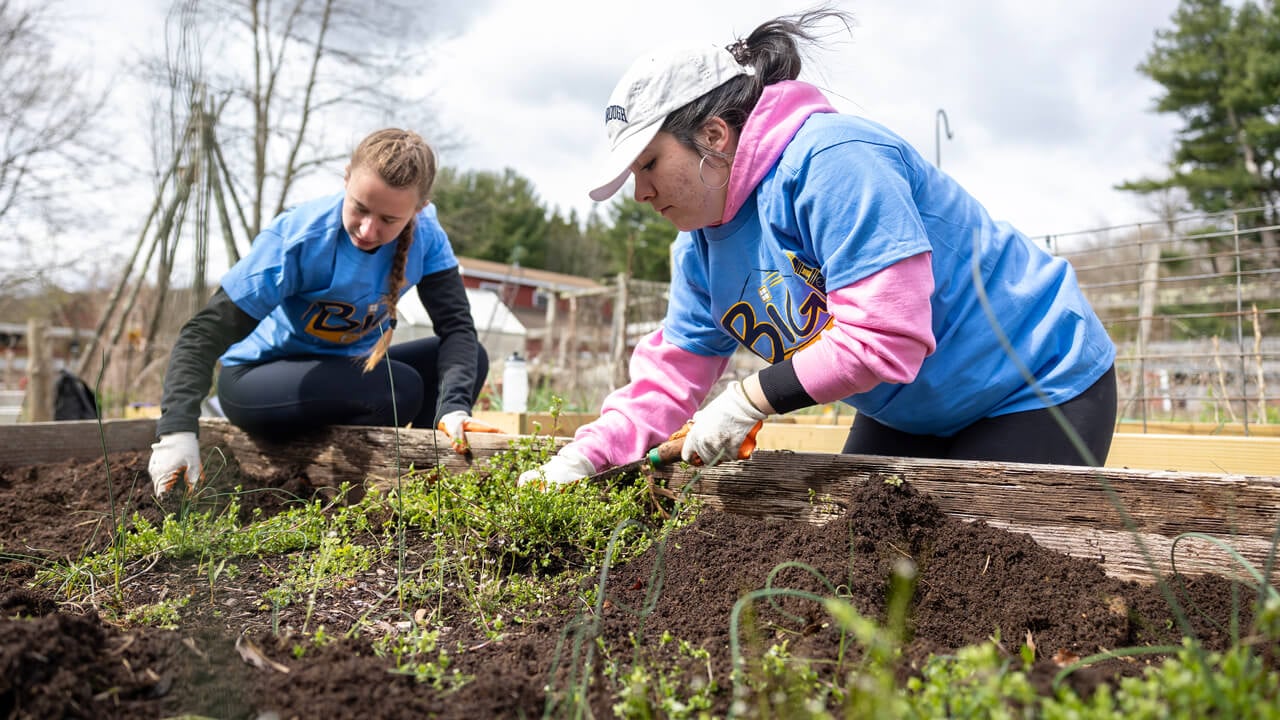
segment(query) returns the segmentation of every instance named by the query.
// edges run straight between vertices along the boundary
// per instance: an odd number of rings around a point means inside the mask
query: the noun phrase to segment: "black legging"
[[[218,396],[222,410],[230,422],[252,434],[283,436],[327,425],[403,426],[411,421],[415,428],[434,428],[438,402],[437,360],[439,337],[430,337],[392,345],[387,354],[391,363],[379,363],[373,371],[363,372],[364,357],[304,356],[251,365],[240,365],[224,368],[219,375]],[[478,345],[476,381],[470,401],[474,403],[483,388],[488,372],[488,357],[483,347]]]
[[[842,452],[850,453],[925,458],[1017,462],[1074,465],[1090,465],[1090,459],[1083,456],[1059,425],[1050,409],[1039,409],[981,419],[950,437],[912,434],[892,429],[862,414],[856,415]],[[1113,367],[1086,391],[1057,407],[1082,440],[1098,465],[1104,464],[1111,445],[1117,411],[1116,375]]]

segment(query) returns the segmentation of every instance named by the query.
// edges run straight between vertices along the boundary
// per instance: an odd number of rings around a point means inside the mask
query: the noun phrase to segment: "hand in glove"
[[[750,457],[756,446],[755,437],[767,415],[761,411],[750,401],[740,381],[734,381],[708,405],[694,414],[682,450],[682,459],[696,465],[700,464],[713,465],[724,460],[745,459]]]
[[[466,436],[467,432],[500,433],[500,429],[483,422],[474,419],[465,411],[459,410],[448,413],[442,417],[438,425],[438,430],[443,432],[451,438],[453,449],[460,454],[465,454],[470,448]]]
[[[580,453],[570,448],[563,448],[541,467],[522,473],[518,479],[518,485],[522,487],[533,483],[544,491],[553,488],[560,488],[574,483],[596,473],[595,468],[591,461]]]
[[[152,453],[148,466],[148,471],[152,481],[155,495],[161,496],[171,489],[184,474],[188,493],[198,487],[202,471],[200,452],[197,436],[194,432],[176,432],[162,435],[157,443],[151,445]]]

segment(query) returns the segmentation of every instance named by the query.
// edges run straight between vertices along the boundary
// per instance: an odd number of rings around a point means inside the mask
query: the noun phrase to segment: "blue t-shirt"
[[[289,356],[310,355],[362,356],[372,348],[389,322],[385,300],[396,243],[392,242],[368,254],[354,246],[342,224],[343,192],[296,206],[275,218],[256,238],[250,251],[223,276],[221,285],[231,299],[248,314],[261,320],[253,333],[227,350],[220,360],[225,366],[258,363]],[[458,264],[432,204],[425,207],[416,217],[415,239],[407,256],[401,295],[427,275],[454,267]]]
[[[933,334],[937,345],[911,384],[881,384],[844,401],[885,425],[910,433],[949,436],[979,419],[1060,404],[1082,393],[1113,365],[1116,348],[1080,290],[1070,263],[1041,249],[1009,225],[993,221],[984,208],[955,181],[928,163],[904,140],[872,121],[849,115],[822,112],[809,118],[731,222],[679,235],[673,249],[673,281],[663,337],[680,348],[697,354],[727,356],[741,344],[771,363],[778,363],[819,338],[832,321],[827,310],[827,290],[848,286],[908,257],[931,251],[935,287],[931,298]],[[1017,357],[1037,380],[1034,388],[1004,350],[993,322],[1007,335]],[[991,310],[984,309],[973,280],[974,257]]]

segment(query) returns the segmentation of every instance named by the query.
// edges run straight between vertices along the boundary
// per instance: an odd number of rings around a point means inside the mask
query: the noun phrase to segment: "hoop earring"
[[[723,183],[716,185],[712,185],[706,182],[705,178],[703,177],[704,165],[709,156],[705,155],[702,155],[700,160],[698,174],[699,179],[706,188],[713,189],[722,189],[727,186],[729,179],[729,173],[727,173]]]

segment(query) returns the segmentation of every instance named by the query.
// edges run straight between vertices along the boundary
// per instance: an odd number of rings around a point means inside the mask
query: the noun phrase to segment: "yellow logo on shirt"
[[[359,318],[357,306],[349,303],[321,300],[313,303],[304,315],[304,331],[309,335],[318,339],[338,344],[350,344],[359,340],[380,324],[385,314],[383,303],[369,304]]]
[[[786,274],[779,271],[766,271],[756,290],[757,299],[746,297],[729,308],[722,317],[721,325],[734,339],[771,364],[785,360],[817,339],[832,322],[827,310],[824,276],[819,268],[806,264],[792,253],[788,253],[792,273]],[[789,277],[799,279],[801,283],[787,282]]]

